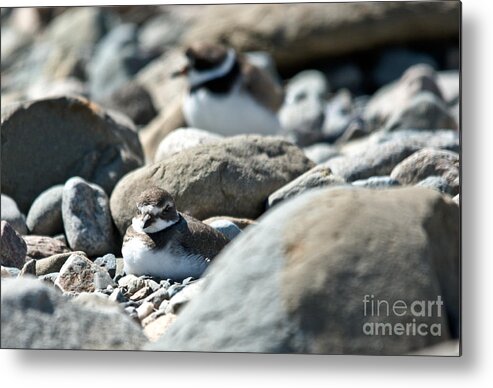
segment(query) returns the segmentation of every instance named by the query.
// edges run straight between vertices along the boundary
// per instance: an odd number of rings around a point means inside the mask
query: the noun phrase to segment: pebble
[[[401,184],[395,179],[394,179],[389,176],[374,176],[372,177],[352,182],[353,186],[361,187],[365,188],[380,189],[398,186]]]
[[[168,299],[169,295],[166,289],[160,288],[151,294],[147,296],[144,300],[144,302],[149,302],[153,304],[153,305],[157,310],[163,301]]]
[[[62,215],[65,231],[69,245],[74,250],[81,250],[85,252],[90,256],[101,255],[112,251],[115,245],[113,240],[114,236],[113,225],[109,207],[109,201],[108,197],[102,188],[96,184],[92,184],[79,177],[75,177],[68,180],[63,188],[62,209]]]
[[[117,288],[113,290],[108,299],[118,303],[123,303],[128,301],[119,288]]]
[[[141,278],[138,277],[134,275],[127,275],[118,280],[118,285],[121,287],[126,289],[125,295],[132,295],[142,288],[145,287],[145,281]]]
[[[152,292],[152,289],[150,287],[146,286],[144,286],[133,294],[130,298],[131,301],[137,301],[143,299],[147,296]]]
[[[226,236],[230,241],[237,237],[240,233],[241,235],[241,230],[237,225],[230,221],[226,220],[216,220],[208,224]]]
[[[116,270],[117,264],[115,255],[111,254],[107,254],[94,260],[94,263],[106,269],[111,277],[114,278],[116,274]]]
[[[36,276],[36,260],[32,259],[31,259],[27,261],[22,268],[18,276],[25,276],[27,275]]]

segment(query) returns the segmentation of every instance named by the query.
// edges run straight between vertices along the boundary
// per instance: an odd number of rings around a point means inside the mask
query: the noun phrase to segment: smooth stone
[[[20,269],[22,268],[26,261],[27,247],[25,240],[15,230],[8,222],[1,220],[1,227],[0,237],[1,243],[1,255],[0,257],[2,266],[9,267],[14,267]]]
[[[130,118],[132,122],[139,126],[146,125],[158,114],[151,96],[146,88],[134,81],[131,81],[118,88],[101,102],[105,107],[121,112]]]
[[[356,114],[353,104],[353,100],[350,92],[345,89],[341,89],[333,96],[329,100],[325,106],[325,116],[326,118],[323,127],[324,136],[326,141],[333,143],[346,133]],[[348,136],[346,134],[346,142]]]
[[[113,225],[109,205],[109,200],[103,189],[96,184],[92,184],[79,177],[75,177],[68,180],[63,188],[62,209],[62,214],[65,231],[69,245],[74,250],[80,250],[85,252],[90,256],[103,255],[114,250],[115,246]]]
[[[15,267],[10,267],[2,266],[2,277],[7,275],[8,273],[9,277],[18,277],[18,276],[20,273],[20,269]]]
[[[324,163],[337,175],[351,182],[376,176],[389,176],[396,165],[420,149],[430,147],[454,151],[459,151],[459,134],[455,131],[446,130],[434,131],[426,131],[400,130],[393,132],[377,132],[363,139],[347,143],[341,150],[341,156],[335,157]]]
[[[330,168],[323,165],[319,165],[306,172],[286,185],[282,187],[269,196],[267,203],[267,208],[270,208],[283,201],[297,196],[310,189],[331,186],[345,185],[346,183],[342,178],[333,174]]]
[[[69,253],[70,249],[61,241],[57,239],[45,236],[29,235],[23,237],[27,245],[27,257],[32,258],[38,260],[46,258],[58,254]]]
[[[440,176],[429,176],[416,184],[416,186],[428,188],[432,189],[444,194],[450,194],[453,192],[453,188],[449,185],[446,179]]]
[[[146,286],[144,286],[133,294],[130,298],[131,301],[138,301],[143,299],[149,295],[152,291],[150,287]]]
[[[398,181],[394,179],[389,176],[374,176],[369,178],[352,182],[352,185],[355,186],[365,188],[380,189],[389,188],[401,185]]]
[[[29,230],[32,234],[52,236],[65,232],[64,231],[62,216],[62,201],[63,185],[56,185],[41,193],[34,201],[29,210],[26,222]]]
[[[448,186],[448,193],[453,196],[459,193],[460,186],[459,177],[460,173],[459,169],[460,155],[455,152],[430,148],[423,148],[402,161],[392,170],[391,177],[397,180],[402,184],[417,184],[421,181],[431,176],[438,176],[444,178]]]
[[[273,192],[314,166],[313,162],[308,159],[298,147],[277,137],[266,137],[255,135],[243,135],[224,139],[215,143],[198,146],[182,151],[173,157],[131,172],[119,181],[110,199],[111,212],[115,223],[119,231],[123,235],[135,214],[135,203],[143,188],[153,185],[164,188],[173,196],[178,210],[200,220],[221,214],[242,218],[257,218],[264,210],[266,198]]]
[[[445,129],[449,129],[458,130],[458,125],[453,116],[448,110],[448,108],[442,99],[430,92],[421,92],[411,99],[408,104],[397,110],[388,120],[384,128],[387,131],[392,131],[400,129],[420,129],[424,130]]]
[[[404,354],[446,341],[459,334],[460,280],[460,236],[459,209],[451,199],[434,191],[415,187],[378,190],[338,187],[310,191],[273,209],[264,215],[257,226],[248,230],[218,256],[209,269],[206,287],[190,301],[173,324],[160,340],[145,348],[156,350],[336,354]],[[434,301],[441,309],[425,317],[416,317],[408,307],[403,314],[364,314],[365,299],[392,301],[403,300],[407,306],[416,301]],[[371,323],[405,324],[414,318],[420,323],[440,325],[440,335],[413,336],[409,335],[366,335],[364,329]]]
[[[131,80],[152,58],[151,53],[147,53],[140,48],[138,42],[138,28],[136,24],[125,23],[114,28],[99,41],[96,46],[87,70],[90,93],[92,99],[99,101],[103,99]]]
[[[429,92],[443,100],[443,96],[437,82],[437,74],[435,70],[427,65],[419,64],[413,66],[406,70],[398,80],[384,86],[374,93],[366,105],[364,113],[364,119],[367,124],[370,131],[385,128],[390,118],[394,115],[396,111],[400,111],[406,108],[414,97],[424,92]]]
[[[223,234],[231,241],[241,233],[241,230],[237,225],[230,221],[226,220],[216,220],[208,224]]]
[[[308,158],[317,164],[320,164],[336,156],[340,156],[337,147],[327,143],[316,143],[303,149],[303,151]]]
[[[138,319],[142,321],[142,320],[148,316],[153,312],[154,308],[153,304],[150,302],[144,302],[136,309]]]
[[[72,254],[86,256],[85,252],[79,251],[74,252],[70,252],[52,255],[45,258],[39,259],[36,260],[36,272],[38,276],[45,275],[55,272],[59,272],[63,265]]]
[[[20,211],[15,201],[7,195],[1,194],[1,220],[8,222],[14,230],[21,235],[25,235],[28,232],[24,215]]]
[[[127,302],[127,299],[123,294],[119,288],[117,288],[113,290],[108,299],[115,302],[119,303],[123,303]]]
[[[148,324],[144,328],[144,333],[149,340],[149,341],[154,342],[161,338],[171,326],[175,320],[176,320],[177,316],[173,314],[167,314],[159,317],[154,320]]]
[[[1,144],[2,162],[1,179],[3,192],[15,199],[21,211],[27,212],[34,200],[44,191],[58,184],[64,184],[70,177],[79,176],[101,186],[109,195],[122,176],[143,164],[143,153],[138,136],[130,120],[106,111],[94,103],[80,97],[62,97],[50,99],[36,100],[2,107]]]
[[[192,128],[178,128],[169,134],[160,142],[155,155],[154,162],[158,162],[174,155],[184,150],[195,146],[214,143],[223,138],[224,136],[200,129]]]
[[[301,146],[307,146],[323,140],[323,135],[321,130],[325,119],[325,105],[327,96],[329,92],[329,86],[326,77],[322,72],[315,70],[306,70],[299,73],[291,79],[289,81],[285,88],[285,98],[284,103],[279,112],[279,117],[283,131],[295,143]]]
[[[251,225],[255,225],[256,223],[255,221],[250,219],[244,218],[240,218],[225,216],[217,216],[209,218],[208,218],[202,221],[203,222],[210,225],[212,223],[219,220],[224,221],[229,221],[235,224],[238,228],[242,230]]]
[[[72,254],[63,265],[55,282],[56,286],[65,292],[72,292],[76,293],[87,292],[93,292],[99,289],[104,289],[109,285],[114,284],[107,271],[94,263],[84,256]]]
[[[46,285],[40,280],[28,278],[19,278],[2,282],[1,348],[35,349],[82,349],[105,350],[134,350],[141,349],[147,341],[140,328],[118,309],[95,309],[70,301],[61,295],[54,287]]]

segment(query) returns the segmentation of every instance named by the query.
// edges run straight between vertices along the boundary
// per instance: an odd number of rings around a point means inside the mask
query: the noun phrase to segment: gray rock
[[[179,292],[174,295],[170,298],[169,302],[166,306],[165,311],[166,314],[176,314],[187,304],[193,299],[200,294],[203,290],[207,280],[204,278],[193,282],[188,285]]]
[[[134,350],[142,348],[147,341],[139,327],[121,312],[117,309],[96,310],[69,301],[61,295],[52,287],[44,285],[42,281],[26,278],[2,281],[1,348],[43,349],[55,349]]]
[[[7,221],[19,234],[23,235],[27,234],[27,230],[26,221],[24,215],[20,211],[17,206],[14,200],[7,195],[1,194],[1,220]]]
[[[297,144],[301,146],[307,146],[323,140],[323,135],[321,130],[325,119],[325,111],[324,113],[326,99],[329,92],[329,87],[325,75],[317,70],[305,70],[298,74],[289,81],[286,87],[284,104],[279,112],[279,118],[284,132]]]
[[[385,127],[388,121],[395,111],[403,110],[414,97],[423,92],[428,92],[432,93],[443,100],[443,96],[437,82],[437,75],[433,68],[426,65],[419,64],[411,67],[402,75],[400,79],[379,89],[369,100],[364,113],[364,118],[369,130],[377,130]]]
[[[416,186],[428,188],[433,189],[441,193],[448,194],[452,194],[453,190],[453,189],[448,183],[446,179],[440,176],[429,176],[416,184]]]
[[[146,286],[146,284],[143,278],[138,277],[134,275],[127,275],[118,280],[118,285],[126,290],[125,295],[127,296],[131,296],[142,288]]]
[[[443,101],[434,94],[430,92],[421,92],[413,98],[403,107],[395,112],[389,119],[385,126],[384,130],[391,131],[402,129],[422,129],[426,130],[443,129],[458,129],[457,123],[451,113],[449,113],[448,108]]]
[[[310,189],[316,188],[320,188],[328,186],[334,186],[345,185],[346,183],[342,178],[333,174],[330,168],[324,165],[320,165],[313,168],[279,189],[269,196],[267,203],[267,209],[287,199],[297,196]]]
[[[18,276],[20,273],[20,269],[15,267],[9,267],[1,266],[2,273],[1,277],[18,277]]]
[[[323,125],[323,130],[326,140],[330,142],[334,142],[344,134],[348,128],[355,116],[355,113],[353,105],[352,97],[349,91],[345,89],[341,89],[333,96],[330,99],[325,106],[325,121]]]
[[[155,309],[158,309],[160,305],[161,305],[163,301],[169,299],[169,295],[166,288],[160,288],[154,292],[146,297],[143,301],[152,303]]]
[[[69,245],[74,250],[80,250],[85,252],[90,256],[102,255],[113,250],[115,246],[114,234],[109,206],[109,200],[103,189],[97,185],[89,183],[79,177],[75,177],[68,180],[63,189],[62,214],[65,231]]]
[[[160,142],[156,152],[154,161],[158,162],[189,148],[200,145],[207,144],[211,144],[217,142],[223,138],[223,136],[203,130],[194,128],[180,128],[173,131]]]
[[[377,189],[389,188],[394,186],[398,186],[401,184],[396,180],[388,176],[375,176],[367,179],[359,180],[352,182],[352,185],[357,187]]]
[[[2,220],[1,224],[0,241],[1,253],[0,257],[2,266],[9,267],[14,267],[20,269],[22,268],[26,261],[27,247],[25,240],[16,232],[8,222]]]
[[[424,53],[412,51],[404,48],[395,48],[386,50],[382,53],[375,66],[373,74],[373,80],[376,85],[380,87],[398,79],[410,66],[421,64],[425,64],[435,69],[438,67],[436,61],[430,56]]]
[[[37,259],[36,262],[36,272],[38,276],[47,275],[52,273],[59,272],[63,265],[72,254],[86,256],[85,252],[79,251],[75,252],[70,252],[58,254],[53,255],[45,258]]]
[[[153,58],[140,49],[137,37],[138,29],[136,25],[132,24],[122,24],[112,30],[100,40],[95,48],[93,57],[88,67],[88,78],[91,98],[99,101],[109,95],[132,79],[134,75],[148,63]]]
[[[69,77],[67,78],[54,80],[43,78],[30,86],[26,91],[26,99],[30,100],[34,100],[59,97],[72,95],[73,96],[79,96],[88,97],[88,91],[86,85],[81,81],[74,77]]]
[[[136,125],[147,125],[157,114],[157,112],[151,96],[147,90],[136,82],[130,81],[117,89],[101,102],[103,105],[123,113],[129,117]]]
[[[345,354],[402,354],[445,341],[457,332],[459,316],[459,212],[455,203],[433,191],[414,187],[384,190],[373,190],[350,188],[332,188],[312,191],[283,204],[266,214],[255,228],[251,228],[227,247],[209,268],[206,286],[183,310],[177,320],[158,342],[147,348],[157,350]],[[369,335],[368,325],[380,323],[396,328],[413,320],[441,330],[439,335]],[[390,303],[400,299],[408,306],[398,314],[371,312],[368,302],[365,316],[365,300],[384,300]],[[411,303],[424,300],[440,303],[439,295],[443,304],[426,317],[415,316],[409,308]]]
[[[303,151],[308,158],[317,164],[323,163],[332,158],[339,155],[338,148],[330,144],[324,143],[316,143],[312,145],[304,148],[303,147]]]
[[[325,163],[336,175],[340,176],[350,182],[357,180],[365,179],[374,176],[382,176],[389,175],[396,165],[415,152],[426,147],[431,147],[456,151],[459,149],[459,134],[455,131],[444,130],[438,131],[423,131],[401,130],[389,133],[383,132],[378,132],[366,138],[359,141],[350,142],[342,149],[341,156],[332,158]]]
[[[174,197],[178,210],[199,219],[204,219],[212,216],[223,215],[256,219],[263,211],[267,197],[273,192],[314,166],[313,162],[306,158],[298,147],[279,138],[248,135],[226,138],[216,143],[197,146],[183,151],[173,157],[135,171],[125,176],[117,185],[111,197],[110,203],[113,219],[121,234],[124,234],[134,215],[136,199],[141,193],[142,188],[156,185],[165,189]]]
[[[421,181],[431,176],[436,176],[444,178],[448,186],[448,193],[453,196],[458,194],[460,188],[459,175],[459,154],[455,152],[430,148],[424,148],[414,153],[400,163],[392,170],[391,177],[397,180],[403,184],[417,184]]]
[[[60,233],[63,233],[62,206],[62,199],[63,185],[56,185],[41,193],[32,204],[27,217],[26,223],[31,233],[41,235],[53,236]]]
[[[68,179],[74,176],[79,176],[101,186],[109,194],[118,180],[128,172],[143,164],[143,155],[137,134],[129,123],[109,114],[96,105],[82,98],[59,98],[26,102],[18,105],[2,107],[1,141],[2,163],[1,178],[3,191],[15,199],[21,211],[27,211],[36,197],[45,190],[55,185],[64,183]]]
[[[233,223],[239,228],[242,230],[249,226],[257,224],[255,223],[257,222],[250,219],[242,218],[238,218],[226,216],[215,216],[217,217],[212,217],[204,220],[201,222],[203,222],[210,225],[214,222],[219,220],[224,221],[224,220],[229,221]]]
[[[98,289],[104,289],[109,285],[113,285],[113,282],[107,271],[103,268],[93,263],[85,256],[73,254],[66,261],[63,265],[55,282],[55,285],[65,292],[79,293],[84,292],[93,292]]]
[[[235,224],[232,222],[228,220],[223,220],[219,219],[209,223],[209,225],[219,231],[226,236],[229,240],[233,240],[236,237],[241,233],[241,229]]]
[[[27,257],[37,260],[43,259],[55,255],[62,254],[70,252],[70,250],[65,244],[65,243],[57,239],[45,236],[30,235],[24,236],[27,246]]]
[[[161,13],[151,18],[142,25],[138,32],[138,40],[140,45],[147,50],[152,51],[162,52],[171,46],[177,46],[180,42],[182,36],[186,29],[186,19],[180,17],[174,12],[168,12],[164,13]]]
[[[102,257],[100,257],[95,260],[94,259],[94,264],[98,265],[106,269],[111,277],[114,278],[116,274],[117,264],[117,263],[115,255],[111,254],[107,254]]]
[[[281,78],[277,70],[275,61],[271,54],[267,51],[249,51],[244,54],[248,61],[257,67],[267,72],[272,78],[275,81],[280,85],[282,84]]]

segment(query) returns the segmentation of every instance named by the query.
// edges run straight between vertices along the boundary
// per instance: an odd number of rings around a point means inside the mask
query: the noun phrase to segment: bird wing
[[[250,63],[242,56],[240,59],[241,71],[244,82],[243,86],[255,97],[255,99],[275,113],[278,111],[282,104],[284,99],[284,94],[282,89],[272,78],[267,72],[262,69],[257,67]]]

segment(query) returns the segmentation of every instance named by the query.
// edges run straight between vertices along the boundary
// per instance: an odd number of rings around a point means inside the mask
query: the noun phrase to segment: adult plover
[[[272,78],[268,73],[249,62],[245,56],[239,54],[232,48],[227,48],[221,45],[201,42],[190,45],[185,52],[188,62],[183,69],[174,73],[176,75],[188,75],[189,90],[185,97],[183,105],[183,111],[187,124],[192,127],[198,128],[225,135],[232,135],[254,133],[273,135],[279,132],[281,127],[276,113],[282,104],[283,100],[283,90]]]
[[[211,261],[229,241],[223,234],[206,224],[187,215],[182,214],[176,210],[175,202],[169,192],[157,187],[153,187],[144,191],[140,196],[137,203],[138,214],[132,219],[132,225],[128,227],[124,239],[122,250],[124,262],[124,271],[128,274],[152,276],[163,279],[169,278],[176,281],[180,281],[190,276],[196,278],[200,277]]]

